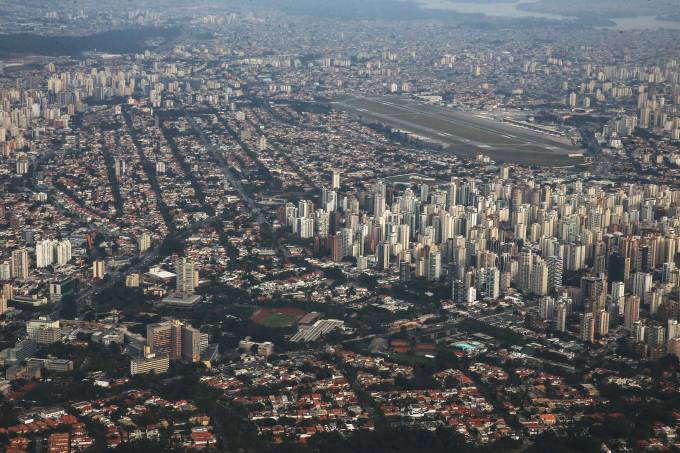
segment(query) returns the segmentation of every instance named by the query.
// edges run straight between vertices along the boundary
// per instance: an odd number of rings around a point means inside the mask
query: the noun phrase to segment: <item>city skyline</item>
[[[673,451],[680,448],[680,95],[680,20],[677,0],[524,0],[211,1],[153,0],[145,3],[34,0],[4,5],[0,29],[0,450],[11,452],[145,451],[296,452],[416,452]]]

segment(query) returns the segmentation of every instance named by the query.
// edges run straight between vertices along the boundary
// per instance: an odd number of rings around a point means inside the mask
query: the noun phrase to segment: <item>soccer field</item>
[[[258,324],[268,327],[277,328],[293,326],[300,318],[306,314],[303,310],[286,307],[284,308],[262,308],[256,311],[256,312],[251,319]]]

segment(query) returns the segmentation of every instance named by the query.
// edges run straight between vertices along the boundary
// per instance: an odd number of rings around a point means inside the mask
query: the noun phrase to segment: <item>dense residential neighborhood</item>
[[[635,5],[614,15],[601,0],[595,16],[563,12],[546,0],[533,3],[487,2],[524,16],[510,17],[407,1],[338,14],[295,3],[156,0],[144,4],[76,1],[69,5],[37,0],[7,5],[0,20],[0,144],[0,449],[8,452],[149,451],[306,452],[365,451],[674,451],[680,447],[680,50],[673,8]],[[655,24],[623,25],[641,15]]]

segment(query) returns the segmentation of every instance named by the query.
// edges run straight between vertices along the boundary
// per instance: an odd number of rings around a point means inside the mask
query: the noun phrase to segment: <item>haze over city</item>
[[[680,0],[72,0],[0,1],[0,451],[37,453],[214,451],[227,453],[600,452],[677,451],[680,439]]]

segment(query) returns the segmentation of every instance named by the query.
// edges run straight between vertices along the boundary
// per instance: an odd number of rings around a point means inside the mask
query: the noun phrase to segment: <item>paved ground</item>
[[[332,104],[336,108],[346,110],[367,119],[381,122],[410,133],[424,137],[442,144],[451,152],[462,155],[473,156],[482,153],[496,160],[503,161],[545,165],[564,165],[581,163],[580,159],[570,158],[569,154],[582,152],[565,138],[555,137],[492,119],[483,118],[476,115],[418,102],[407,98],[392,96],[386,96],[377,98],[353,97],[338,100]]]

